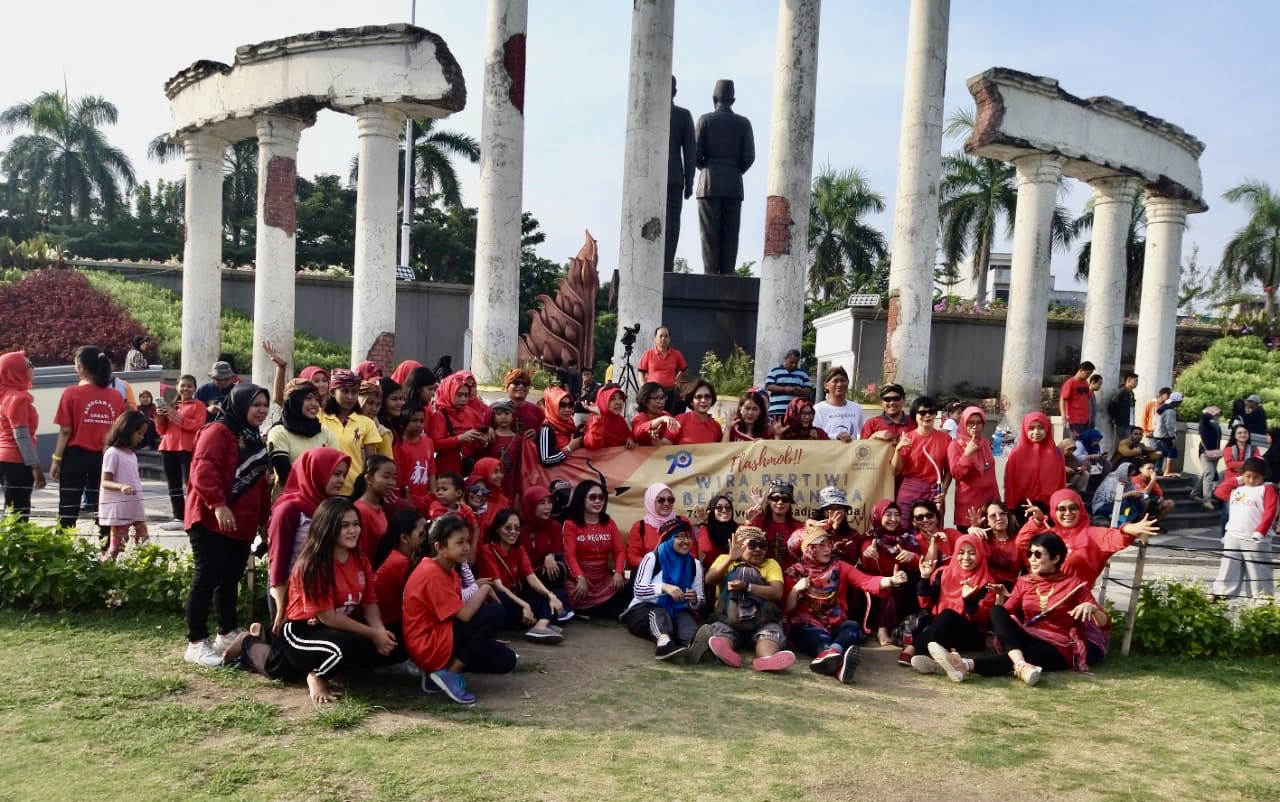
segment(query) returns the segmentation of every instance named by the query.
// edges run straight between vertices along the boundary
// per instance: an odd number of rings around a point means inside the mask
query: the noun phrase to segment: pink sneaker
[[[709,640],[709,647],[715,656],[723,663],[728,666],[736,668],[741,666],[742,662],[742,657],[734,648],[733,644],[730,638],[723,636],[712,636]]]
[[[794,664],[796,658],[793,652],[787,650],[783,650],[765,657],[759,657],[755,658],[752,664],[753,669],[759,671],[782,671]]]

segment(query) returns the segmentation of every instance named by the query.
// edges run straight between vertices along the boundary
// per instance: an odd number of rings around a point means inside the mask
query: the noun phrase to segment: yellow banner
[[[845,491],[851,508],[850,525],[864,531],[874,502],[893,496],[894,482],[890,462],[892,445],[886,441],[871,440],[846,443],[835,441],[764,441],[625,449],[581,450],[573,452],[565,462],[547,470],[550,478],[563,478],[575,483],[584,479],[604,480],[609,490],[608,512],[624,535],[644,514],[643,493],[653,483],[670,485],[676,496],[677,513],[688,517],[696,507],[706,507],[715,495],[730,494],[739,517],[751,503],[750,491],[778,480],[794,486],[794,515],[802,520],[817,514],[818,494],[823,487],[835,486]]]

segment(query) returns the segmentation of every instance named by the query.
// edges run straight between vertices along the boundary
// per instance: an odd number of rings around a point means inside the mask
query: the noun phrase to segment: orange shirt
[[[98,452],[104,452],[106,437],[115,419],[125,411],[125,402],[120,393],[112,387],[100,387],[94,384],[82,384],[66,388],[63,392],[53,420],[59,426],[68,426],[72,431],[67,445]]]
[[[433,559],[424,559],[415,568],[405,585],[402,613],[404,644],[410,656],[423,672],[431,672],[444,668],[448,663],[453,651],[453,617],[463,606],[460,577],[456,571],[447,572]]]
[[[683,371],[687,370],[687,364],[682,354],[676,348],[669,348],[666,354],[661,354],[655,347],[649,349],[644,352],[637,367],[638,372],[645,373],[645,380],[655,382],[665,388],[671,388],[675,386],[677,375]]]
[[[709,415],[705,421],[699,420],[696,412],[688,411],[676,417],[681,426],[677,442],[681,444],[716,443],[721,441],[723,432],[719,423]]]

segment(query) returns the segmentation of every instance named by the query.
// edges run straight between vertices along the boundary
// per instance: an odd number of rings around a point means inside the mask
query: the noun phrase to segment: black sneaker
[[[685,653],[688,649],[687,645],[683,645],[678,643],[673,640],[669,640],[664,644],[655,648],[655,657],[660,660],[669,660]]]
[[[847,647],[844,651],[840,665],[836,675],[838,680],[842,683],[849,684],[853,683],[854,674],[860,663],[861,656],[860,652],[860,648],[856,643]]]

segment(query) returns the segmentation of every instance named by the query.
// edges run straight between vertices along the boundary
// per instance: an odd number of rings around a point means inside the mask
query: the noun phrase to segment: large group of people
[[[395,665],[418,677],[423,691],[471,704],[465,674],[511,672],[518,658],[501,633],[514,629],[532,643],[560,644],[571,621],[615,618],[633,635],[651,642],[658,661],[719,664],[780,673],[803,657],[813,672],[852,682],[867,639],[900,649],[899,664],[962,681],[973,675],[1011,675],[1032,686],[1046,670],[1085,669],[1106,657],[1110,621],[1090,592],[1111,555],[1158,532],[1160,472],[1167,473],[1164,437],[1147,446],[1141,425],[1128,431],[1109,460],[1088,450],[1098,402],[1086,362],[1063,390],[1067,440],[1055,443],[1049,418],[1039,411],[1025,416],[1000,484],[986,415],[980,407],[908,394],[896,383],[880,387],[881,414],[868,417],[848,396],[849,375],[838,366],[821,376],[827,399],[814,404],[812,383],[793,350],[762,387],[743,392],[725,420],[715,417],[716,389],[705,379],[682,383],[685,362],[662,327],[640,367],[646,374],[630,415],[622,387],[549,386],[538,404],[528,399],[532,376],[518,368],[504,376],[506,397],[486,405],[469,371],[441,372],[407,360],[386,377],[372,361],[347,369],[309,366],[290,381],[269,343],[263,346],[280,367],[272,390],[239,381],[227,363],[214,364],[204,387],[185,375],[149,418],[114,387],[110,360],[97,347],[82,347],[74,360],[80,382],[63,393],[50,477],[60,482],[59,522],[70,527],[83,509],[98,517],[106,560],[148,535],[135,453],[154,421],[175,519],[189,537],[195,564],[186,608],[186,661],[206,666],[235,665],[279,679],[304,681],[317,704],[334,698],[330,679],[343,672]],[[715,496],[706,507],[680,512],[673,489],[661,482],[644,489],[644,514],[625,534],[611,515],[605,478],[570,483],[546,474],[579,449],[644,448],[673,444],[825,439],[887,441],[895,492],[872,503],[865,529],[856,528],[845,487],[822,488],[812,519],[796,517],[794,487],[781,481]],[[1269,538],[1277,507],[1272,460],[1262,457],[1243,423],[1221,448],[1201,424],[1205,451],[1227,459],[1227,477],[1202,487],[1225,502],[1225,531],[1240,559],[1223,561],[1222,593],[1270,584]],[[0,470],[8,504],[24,515],[44,477],[35,449],[30,366],[20,352],[0,355]],[[239,586],[255,541],[268,558],[267,619],[242,630],[237,615]],[[1127,500],[1118,526],[1092,524],[1090,511]],[[1181,398],[1170,392],[1153,413],[1158,419]]]

